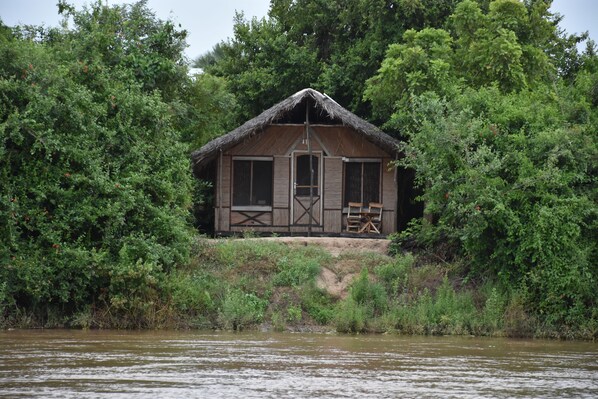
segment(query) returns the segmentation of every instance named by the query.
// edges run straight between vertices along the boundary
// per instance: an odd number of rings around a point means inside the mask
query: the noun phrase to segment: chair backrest
[[[370,213],[373,213],[378,214],[372,219],[377,220],[381,220],[382,212],[383,208],[383,204],[381,203],[377,203],[371,202],[369,203]]]
[[[347,215],[350,216],[358,216],[361,212],[363,207],[363,203],[353,202],[349,202],[348,205],[348,211]]]

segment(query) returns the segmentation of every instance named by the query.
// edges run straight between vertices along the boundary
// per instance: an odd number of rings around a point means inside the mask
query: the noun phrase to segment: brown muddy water
[[[455,337],[408,337],[388,335],[351,336],[331,334],[184,332],[73,331],[69,330],[27,331],[0,331],[0,397],[6,398],[394,398],[428,397],[433,398],[477,398],[482,397],[517,398],[598,398],[598,343],[572,342]]]

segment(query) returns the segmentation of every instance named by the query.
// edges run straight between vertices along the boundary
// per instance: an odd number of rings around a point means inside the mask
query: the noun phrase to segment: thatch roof
[[[191,154],[193,166],[196,171],[202,169],[212,159],[217,155],[219,150],[225,150],[263,131],[265,127],[282,119],[300,104],[307,99],[313,100],[313,106],[319,111],[327,114],[328,119],[350,127],[365,137],[369,141],[378,146],[390,154],[396,154],[398,150],[398,141],[371,124],[341,106],[328,96],[310,88],[307,88],[296,93],[230,132],[209,142]]]

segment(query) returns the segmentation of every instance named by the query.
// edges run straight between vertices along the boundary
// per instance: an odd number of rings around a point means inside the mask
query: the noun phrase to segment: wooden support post
[[[309,158],[310,180],[310,194],[309,213],[308,236],[310,238],[312,233],[313,213],[313,187],[314,179],[313,160],[312,153],[311,138],[309,124],[309,99],[306,102],[306,112],[305,125],[307,141],[308,153]]]
[[[218,185],[218,202],[217,219],[218,226],[214,229],[218,230],[222,230],[222,211],[223,197],[222,199],[223,191],[223,186],[222,188],[223,182],[223,153],[222,149],[219,150]]]

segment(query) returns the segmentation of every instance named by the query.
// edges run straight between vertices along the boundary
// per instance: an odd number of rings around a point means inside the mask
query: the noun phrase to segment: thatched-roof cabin
[[[346,232],[346,216],[348,202],[383,203],[381,233],[387,234],[397,230],[397,170],[389,163],[398,157],[397,140],[342,107],[329,97],[312,89],[304,89],[279,103],[232,131],[208,143],[192,154],[194,173],[199,177],[211,176],[214,184],[215,233],[228,233],[246,231],[288,233],[338,234]]]

